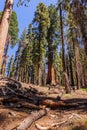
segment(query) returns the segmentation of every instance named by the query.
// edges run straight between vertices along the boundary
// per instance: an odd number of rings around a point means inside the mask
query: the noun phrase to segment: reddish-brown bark
[[[62,20],[62,4],[60,3],[60,28],[61,28],[61,41],[62,41],[62,63],[63,63],[63,74],[64,74],[64,80],[65,80],[65,90],[66,90],[66,93],[69,93],[70,92],[70,84],[69,84],[69,79],[68,79],[67,68],[66,68],[66,55],[65,55],[65,46],[64,46],[63,20]],[[59,1],[60,2],[60,1]]]
[[[4,47],[5,45],[8,32],[9,25],[10,21],[10,16],[11,18],[13,4],[14,0],[6,0],[4,9],[3,14],[1,19],[0,28],[0,68],[1,70],[2,58],[4,50]]]
[[[53,64],[51,60],[49,60],[48,63],[48,71],[47,80],[47,84],[56,85],[55,74],[54,68]]]

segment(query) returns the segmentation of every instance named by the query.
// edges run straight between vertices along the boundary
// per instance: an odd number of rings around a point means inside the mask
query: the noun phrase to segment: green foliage
[[[48,8],[42,3],[38,3],[40,4],[38,5],[36,10],[35,13],[33,21],[33,31],[34,35],[33,46],[32,54],[33,58],[33,63],[34,73],[34,77],[37,77],[38,74],[40,78],[41,76],[40,70],[42,73],[41,69],[45,61],[46,50],[47,40],[47,32],[50,25],[50,21]],[[38,81],[36,82],[39,82],[39,79],[37,79]]]
[[[28,30],[28,34],[26,29],[25,28],[21,36],[19,45],[18,50],[18,51],[17,55],[15,59],[16,59],[16,67],[17,65],[15,74],[16,78],[18,74],[19,77],[19,75],[21,72],[20,72],[22,68],[22,77],[24,76],[24,81],[23,79],[24,83],[28,77],[29,77],[30,73],[30,69],[32,65],[32,52],[31,54],[32,50],[32,36],[31,32],[32,32],[31,26],[29,26]],[[26,72],[25,73],[26,69],[27,67],[27,72],[29,75],[25,74]]]
[[[33,21],[33,22],[37,24],[38,26],[39,32],[41,30],[44,36],[45,34],[46,36],[47,31],[47,27],[48,29],[50,25],[49,12],[48,14],[48,9],[43,3],[39,3],[39,6],[38,4],[37,9],[35,13],[35,17]]]
[[[87,88],[81,88],[82,90],[87,91]]]
[[[37,57],[36,57],[39,63],[40,64],[44,58],[46,51],[46,43],[47,29],[49,28],[50,24],[49,14],[48,9],[43,3],[39,3],[38,7],[37,5],[37,10],[36,10],[34,19],[33,20],[34,25],[37,30],[35,30],[35,38],[38,40],[35,40],[34,45],[34,50],[35,48],[34,52]]]
[[[52,5],[52,3],[48,8],[49,12],[50,24],[50,26],[48,30],[48,35],[51,35],[52,38],[55,38],[51,40],[56,40],[54,39],[58,37],[59,30],[58,32],[59,26],[59,21],[58,23],[59,19],[58,13],[55,6],[56,5]],[[49,38],[49,37],[48,36],[48,38]]]
[[[48,28],[47,35],[48,49],[49,47],[48,51],[50,51],[47,53],[51,54],[49,53],[54,53],[56,50],[59,42],[58,42],[60,34],[59,27],[59,18],[58,13],[55,6],[51,4],[48,8],[49,12],[50,23],[50,27]]]
[[[28,35],[26,29],[24,29],[21,39],[23,43],[24,48],[23,49],[21,57],[21,63],[24,67],[24,65],[30,66],[32,62],[32,28],[30,24],[28,31]]]
[[[15,43],[17,43],[18,37],[18,31],[19,31],[18,27],[18,23],[17,16],[15,12],[12,12],[10,23],[9,30],[8,34],[11,36],[11,43],[14,47]]]

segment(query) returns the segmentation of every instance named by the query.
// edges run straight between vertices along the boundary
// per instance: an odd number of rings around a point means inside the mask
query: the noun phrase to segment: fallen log
[[[40,109],[40,107],[34,104],[26,102],[21,101],[17,103],[20,104],[18,106],[25,108],[33,109],[38,110]]]
[[[83,118],[77,114],[73,113],[72,115],[68,117],[68,119],[62,121],[57,123],[54,123],[49,126],[42,126],[38,124],[35,124],[35,127],[39,130],[50,130],[55,127],[57,128],[62,126],[64,124],[70,121],[70,119],[74,118],[77,119],[81,120]]]
[[[13,95],[9,96],[8,96],[0,98],[0,104],[7,105],[5,104],[9,104],[9,106],[12,102],[14,107],[23,108],[35,109],[38,110],[42,108],[32,103],[26,102],[25,99],[22,99],[22,100],[19,98],[15,96],[11,96]],[[23,102],[23,100],[24,100],[24,101]],[[16,103],[16,104],[15,105],[15,103]]]
[[[19,125],[19,126],[16,127],[11,130],[26,130],[30,127],[32,123],[44,116],[46,115],[49,110],[47,107],[46,109],[40,110],[41,111],[31,113],[31,115],[24,119]]]
[[[58,101],[58,102],[47,99],[42,101],[41,101],[40,105],[44,105],[45,107],[49,107],[53,109],[58,108],[65,108],[66,109],[79,106],[77,103],[66,103],[63,101]]]

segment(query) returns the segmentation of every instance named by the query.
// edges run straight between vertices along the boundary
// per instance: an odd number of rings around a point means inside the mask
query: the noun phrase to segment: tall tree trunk
[[[41,38],[40,29],[40,25],[39,28],[39,38],[38,36],[39,40],[38,38],[39,45],[38,43],[38,51],[39,55],[38,55],[37,68],[37,85],[40,85],[40,72],[41,68],[40,70],[41,64],[41,49],[40,51],[41,47]]]
[[[53,65],[49,60],[48,65],[48,69],[47,80],[47,84],[54,85],[56,85],[55,75],[54,66]]]
[[[3,13],[1,20],[0,27],[0,68],[1,70],[2,58],[4,50],[4,47],[5,45],[8,32],[9,25],[10,21],[10,19],[12,12],[13,4],[14,0],[6,0],[6,1]]]
[[[53,60],[53,49],[52,45],[49,44],[53,42],[50,42],[49,40],[48,45],[48,70],[47,79],[46,83],[52,85],[56,85],[55,73],[54,69]]]
[[[79,58],[79,46],[77,40],[78,39],[74,40],[73,40],[74,54],[75,63],[76,73],[77,87],[77,89],[80,89],[81,85],[81,81],[80,68],[81,68]]]
[[[60,2],[60,21],[61,33],[62,47],[62,56],[63,70],[65,82],[65,87],[66,93],[69,93],[70,91],[70,86],[68,77],[67,73],[66,62],[65,50],[64,43],[64,37],[63,30],[63,26],[62,13],[62,7]]]

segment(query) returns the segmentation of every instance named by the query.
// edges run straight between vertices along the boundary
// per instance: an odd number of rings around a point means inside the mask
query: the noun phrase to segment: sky
[[[47,6],[49,6],[51,4],[57,5],[56,4],[58,0],[30,0],[29,5],[28,3],[28,7],[23,6],[19,7],[17,7],[17,4],[18,0],[14,0],[13,12],[14,11],[15,11],[17,15],[18,21],[19,33],[19,37],[20,37],[24,29],[24,28],[28,28],[28,26],[32,21],[34,17],[34,13],[36,10],[36,6],[41,2],[42,2]],[[11,55],[15,55],[15,51],[17,50],[17,46],[16,45],[13,49],[9,49],[8,54],[10,58]],[[6,0],[0,0],[0,11],[3,11],[5,3]]]

